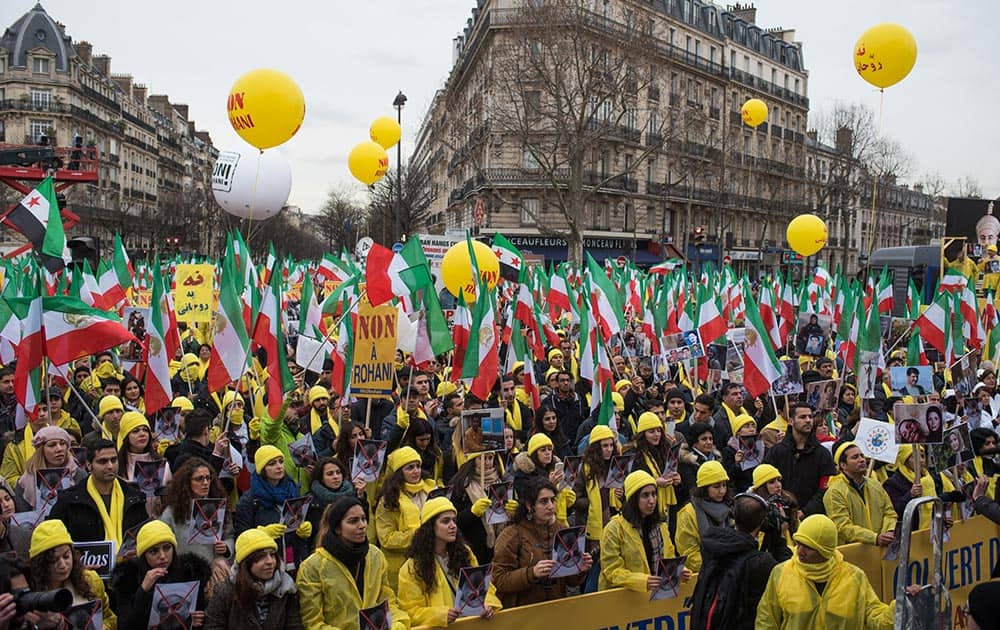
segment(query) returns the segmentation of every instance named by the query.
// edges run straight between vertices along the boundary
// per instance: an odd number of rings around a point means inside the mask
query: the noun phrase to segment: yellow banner
[[[177,321],[191,323],[207,323],[212,321],[214,288],[214,265],[208,264],[180,264],[176,266],[175,278],[176,282],[174,294],[174,302]]]
[[[378,397],[389,396],[394,389],[394,366],[396,339],[397,309],[390,304],[383,304],[377,307],[371,305],[365,293],[360,301],[354,327],[354,349],[350,388],[351,394],[358,396]]]

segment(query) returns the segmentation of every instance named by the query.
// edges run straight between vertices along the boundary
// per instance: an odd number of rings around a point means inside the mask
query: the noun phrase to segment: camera
[[[764,521],[763,529],[776,531],[779,530],[782,524],[791,522],[788,516],[791,507],[783,496],[779,494],[769,496],[767,500],[768,506]]]
[[[54,590],[34,592],[29,589],[17,589],[12,591],[18,615],[30,612],[63,612],[72,606],[73,596],[70,590],[63,588]]]

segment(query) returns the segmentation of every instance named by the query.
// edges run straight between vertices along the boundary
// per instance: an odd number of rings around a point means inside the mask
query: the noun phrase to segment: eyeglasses
[[[211,475],[202,475],[200,476],[196,476],[191,478],[193,482],[200,483],[205,483],[211,481],[212,478]]]

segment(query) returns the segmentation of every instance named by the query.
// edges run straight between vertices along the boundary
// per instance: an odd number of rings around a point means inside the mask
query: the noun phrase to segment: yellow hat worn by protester
[[[102,419],[109,412],[114,410],[123,411],[124,413],[124,407],[120,397],[113,395],[105,395],[100,400],[98,410],[98,417]]]
[[[752,480],[753,488],[756,489],[761,487],[772,480],[781,478],[781,473],[777,468],[770,464],[759,464],[754,470]]]
[[[721,463],[717,461],[706,461],[698,468],[696,479],[697,487],[707,487],[719,483],[729,481],[729,477]]]
[[[837,546],[837,528],[833,521],[825,515],[815,514],[803,519],[792,538],[797,542],[817,551],[824,558],[829,558],[833,556]]]
[[[620,390],[624,387],[631,387],[631,382],[627,379],[621,379],[615,383],[614,391],[618,392]]]
[[[60,520],[44,520],[36,527],[32,533],[29,551],[29,557],[32,559],[49,550],[64,545],[72,545],[73,541],[64,523]]]
[[[278,457],[284,457],[283,453],[276,447],[272,445],[264,445],[258,448],[254,456],[254,462],[256,471],[258,475],[262,475],[264,469],[268,463]]]
[[[424,503],[420,513],[420,521],[421,525],[425,524],[437,516],[445,512],[451,511],[458,513],[453,503],[446,497],[441,496],[430,499]]]
[[[850,441],[846,441],[838,445],[834,453],[834,465],[837,466],[842,462],[842,457],[846,452],[848,448],[853,447],[858,447],[857,443]]]
[[[173,399],[170,406],[179,410],[180,411],[193,411],[194,407],[193,403],[187,397],[183,396],[178,396]]]
[[[554,357],[558,356],[563,359],[563,354],[561,350],[557,348],[552,348],[547,355],[547,359],[550,363]]]
[[[164,522],[160,520],[152,520],[141,527],[136,536],[136,555],[141,558],[146,551],[155,546],[165,543],[170,543],[176,550],[177,544],[176,538],[172,529]]]
[[[643,470],[637,470],[629,474],[624,481],[624,495],[626,501],[630,500],[633,495],[646,486],[656,486],[656,480],[647,472]]]
[[[751,416],[747,414],[740,414],[735,417],[731,423],[731,427],[733,435],[737,435],[740,430],[745,426],[752,424],[756,427],[756,420]]]
[[[527,455],[532,455],[541,448],[545,446],[554,447],[553,443],[549,436],[543,433],[537,433],[532,435],[528,442],[527,449]]]
[[[408,464],[422,461],[419,453],[412,447],[406,446],[397,449],[388,456],[387,465],[388,472],[391,473],[401,469]]]
[[[446,380],[439,383],[436,389],[436,397],[443,399],[448,396],[457,392],[457,387],[454,382],[448,381]]]
[[[611,395],[614,410],[619,412],[623,412],[625,408],[624,398],[621,394],[614,390]]]
[[[277,550],[277,545],[274,539],[263,530],[259,528],[252,528],[243,532],[235,541],[235,559],[237,563],[241,563],[247,557],[258,551],[265,550]]]
[[[647,411],[642,413],[639,417],[637,427],[637,434],[653,429],[663,429],[663,423],[659,417],[659,416],[652,412]]]
[[[226,409],[236,401],[239,395],[237,391],[229,389],[231,390],[227,390],[222,399],[222,409],[224,413]],[[239,399],[242,401],[242,398]]]
[[[329,391],[324,387],[317,385],[309,388],[307,395],[307,403],[311,405],[314,401],[319,400],[324,398],[329,399],[330,397]]]
[[[605,425],[597,425],[590,432],[588,441],[588,445],[592,445],[606,439],[615,439],[615,434],[609,426]]]
[[[120,427],[117,438],[117,448],[121,449],[126,437],[134,430],[143,426],[150,430],[150,426],[147,418],[141,413],[134,411],[123,413],[120,423]]]

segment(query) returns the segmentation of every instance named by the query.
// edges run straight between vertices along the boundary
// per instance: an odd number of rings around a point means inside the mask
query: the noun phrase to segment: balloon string
[[[866,277],[870,272],[871,258],[874,248],[876,211],[877,191],[879,176],[877,169],[873,169],[872,177],[873,181],[872,188],[872,198],[869,222],[869,236],[868,259],[866,267]],[[881,138],[883,122],[884,89],[880,89],[878,124],[876,137],[876,141]]]
[[[261,163],[263,158],[263,150],[259,150],[258,160],[257,163],[249,216],[248,215],[247,236],[247,245],[250,246],[252,239],[252,229],[253,221],[256,205],[256,197],[258,186]]]

